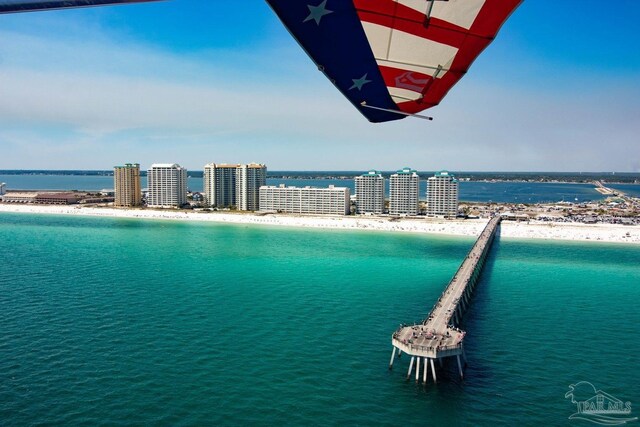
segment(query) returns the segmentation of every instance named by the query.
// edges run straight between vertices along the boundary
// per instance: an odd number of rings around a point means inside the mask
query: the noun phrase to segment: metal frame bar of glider
[[[405,101],[414,102],[423,99],[424,97],[425,96],[421,95],[417,98],[411,98],[395,94],[390,96],[392,96],[392,98],[396,98],[401,99]]]
[[[440,70],[441,71],[452,71],[452,69],[442,67],[441,65],[436,66],[432,65],[415,63],[406,61],[400,61],[388,59],[383,58],[375,57],[376,60],[379,60],[395,64],[406,65],[422,68],[435,70],[436,71]]]
[[[163,1],[165,0],[79,0],[73,1],[51,0],[44,0],[40,1],[0,1],[0,14],[35,12],[53,10],[80,8],[108,6],[121,5],[150,2]]]
[[[376,110],[388,112],[406,116],[418,118],[432,121],[434,117],[416,114],[408,113],[400,111],[368,105],[365,100],[359,104],[363,107]]]

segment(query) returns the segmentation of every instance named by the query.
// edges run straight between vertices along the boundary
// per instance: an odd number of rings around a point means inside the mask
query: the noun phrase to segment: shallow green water
[[[391,334],[399,323],[419,320],[427,313],[472,244],[472,239],[386,233],[329,231],[115,219],[16,215],[1,214],[0,219],[0,326],[0,425],[112,425],[116,424],[211,425],[378,425],[568,425],[576,406],[563,397],[570,384],[584,380],[633,405],[640,405],[639,338],[640,248],[635,246],[500,240],[494,247],[465,322],[468,362],[464,381],[458,380],[453,363],[439,372],[440,384],[424,386],[405,381],[407,358],[397,361],[393,371],[387,371]]]

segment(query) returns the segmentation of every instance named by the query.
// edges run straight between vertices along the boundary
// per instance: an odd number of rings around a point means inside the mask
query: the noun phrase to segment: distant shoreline
[[[386,232],[404,232],[474,237],[478,236],[486,224],[488,219],[462,220],[424,219],[375,217],[363,216],[314,216],[283,214],[240,213],[137,209],[120,209],[82,206],[78,205],[65,206],[0,204],[0,213],[44,214],[139,219],[194,221],[217,223],[294,227],[324,229],[381,231]],[[518,222],[504,221],[500,233],[502,237],[531,239],[640,244],[640,226],[630,226],[610,224],[552,223],[538,221]]]
[[[640,173],[636,172],[578,172],[503,172],[499,171],[489,172],[465,171],[452,172],[462,181],[479,182],[516,182],[568,184],[572,183],[581,184],[590,184],[597,180],[603,180],[611,184],[625,184],[636,185],[640,183]],[[274,170],[268,172],[267,178],[274,179],[319,180],[351,180],[365,171],[296,171]],[[113,177],[113,170],[32,170],[8,169],[0,171],[0,175],[69,176]],[[195,179],[202,178],[203,172],[199,169],[190,169],[188,173],[189,177]],[[433,171],[417,171],[423,177],[432,176]],[[395,171],[380,171],[386,177]],[[141,176],[146,176],[146,170],[141,170]]]

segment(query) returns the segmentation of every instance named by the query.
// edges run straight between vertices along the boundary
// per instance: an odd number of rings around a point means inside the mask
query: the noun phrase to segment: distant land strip
[[[582,183],[591,183],[595,181],[603,181],[609,183],[640,183],[640,172],[474,172],[455,172],[456,176],[462,181],[504,181]],[[340,180],[350,180],[363,173],[363,169],[356,171],[267,171],[267,178],[291,179]],[[113,176],[113,170],[0,170],[0,175],[56,175],[79,176]],[[201,178],[204,172],[200,170],[188,170],[188,176],[194,178]],[[433,176],[434,171],[422,171],[418,173],[422,179]],[[382,171],[383,176],[388,177],[396,171]],[[146,176],[146,170],[141,170],[141,176]]]

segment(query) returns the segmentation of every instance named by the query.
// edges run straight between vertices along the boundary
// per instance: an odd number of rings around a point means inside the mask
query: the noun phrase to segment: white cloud
[[[91,27],[93,37],[53,39],[27,33],[1,32],[0,42],[0,168],[86,168],[106,168],[124,161],[142,162],[175,161],[196,169],[208,161],[263,161],[273,169],[393,169],[407,165],[423,170],[446,168],[456,170],[631,170],[639,166],[637,139],[640,129],[637,118],[640,91],[636,83],[600,86],[583,91],[527,88],[526,84],[492,85],[474,78],[472,73],[454,88],[442,104],[429,112],[437,118],[434,122],[411,119],[376,125],[368,123],[313,67],[300,51],[275,46],[270,50],[223,52],[210,51],[203,57],[166,52],[145,45],[121,42]]]

